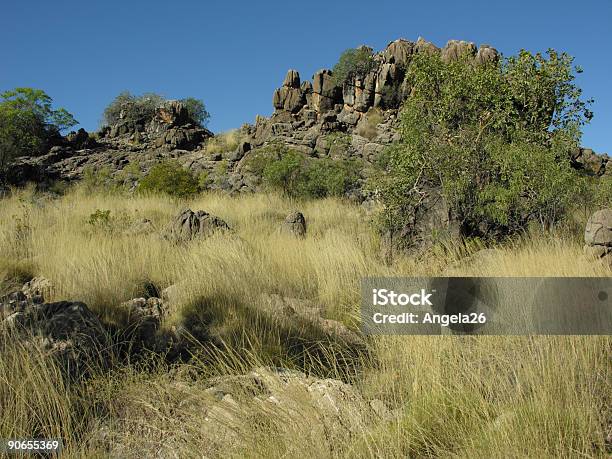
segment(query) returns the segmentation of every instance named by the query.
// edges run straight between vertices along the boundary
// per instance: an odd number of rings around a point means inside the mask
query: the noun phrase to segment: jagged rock
[[[294,211],[287,216],[284,221],[281,227],[281,231],[287,234],[290,234],[294,236],[303,238],[306,234],[306,221],[304,215],[298,211]]]
[[[612,208],[600,210],[591,215],[587,222],[584,237],[585,241],[584,252],[590,257],[600,259],[612,267]]]
[[[384,53],[387,58],[389,63],[400,65],[405,67],[409,64],[415,51],[415,43],[404,39],[398,39],[388,44],[384,52]]]
[[[295,70],[290,69],[287,73],[283,83],[283,86],[290,88],[300,88],[300,79],[299,72]]]
[[[226,222],[219,218],[201,210],[194,212],[190,209],[186,209],[181,212],[171,221],[166,230],[165,237],[170,240],[176,242],[187,242],[200,237],[205,237],[209,236],[215,232],[221,230],[221,231],[230,229]]]
[[[440,49],[431,43],[427,41],[421,37],[419,37],[416,42],[414,48],[417,53],[425,53],[433,55],[441,51]]]
[[[477,49],[474,43],[470,42],[455,40],[449,40],[445,46],[441,51],[441,57],[444,62],[449,62],[457,60],[462,57],[465,56],[471,59],[476,55]]]
[[[477,63],[482,64],[489,62],[497,62],[499,59],[499,55],[498,51],[494,48],[486,44],[482,44],[479,48],[475,59]]]
[[[317,72],[313,75],[313,84],[312,105],[313,109],[320,113],[333,109],[336,103],[340,103],[341,89],[334,82],[331,70],[324,69]]]
[[[70,375],[77,376],[87,371],[91,366],[93,362],[104,359],[107,342],[106,334],[99,320],[88,308],[84,303],[78,302],[63,301],[52,303],[36,303],[29,300],[20,292],[13,295],[13,299],[0,304],[0,328],[10,333],[15,333],[23,339],[25,344],[39,347],[49,356],[57,359],[63,369]]]

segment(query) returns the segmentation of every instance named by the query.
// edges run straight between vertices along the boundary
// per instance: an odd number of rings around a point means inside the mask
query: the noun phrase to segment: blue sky
[[[609,0],[555,1],[438,1],[420,2],[398,1],[252,1],[107,1],[101,2],[4,0],[0,22],[0,90],[28,86],[44,89],[59,106],[66,107],[88,131],[97,129],[104,108],[120,91],[129,90],[134,93],[157,92],[169,98],[195,97],[203,99],[212,115],[209,127],[217,133],[254,120],[256,114],[269,115],[272,111],[272,93],[281,83],[288,68],[298,69],[303,79],[310,76],[319,68],[332,67],[343,50],[366,43],[378,51],[392,40],[402,37],[414,40],[421,36],[441,47],[449,39],[461,39],[493,45],[506,55],[516,53],[521,47],[533,51],[544,51],[550,47],[569,52],[586,71],[577,79],[586,96],[594,98],[595,120],[585,129],[583,143],[599,152],[611,152],[612,104],[610,46],[612,42],[612,4]]]

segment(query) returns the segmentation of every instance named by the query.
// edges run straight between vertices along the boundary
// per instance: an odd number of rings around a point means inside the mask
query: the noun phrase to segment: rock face
[[[612,267],[612,208],[596,211],[588,220],[585,230],[585,243],[584,250],[587,255],[594,258],[601,259]]]
[[[221,230],[229,230],[230,228],[226,222],[221,219],[201,210],[194,212],[189,209],[185,209],[174,218],[167,227],[165,237],[175,242],[187,242],[200,237],[205,237],[209,236],[215,232]]]
[[[306,236],[306,221],[304,216],[300,211],[295,211],[288,215],[285,219],[281,227],[281,231],[287,234],[290,234],[297,237],[302,238]]]

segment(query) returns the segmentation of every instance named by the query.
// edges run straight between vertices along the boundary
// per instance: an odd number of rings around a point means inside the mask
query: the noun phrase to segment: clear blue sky
[[[384,48],[388,42],[401,37],[414,40],[420,35],[441,47],[451,38],[491,44],[508,56],[523,48],[533,51],[544,51],[550,47],[569,52],[586,71],[578,80],[586,96],[594,98],[595,119],[585,131],[582,143],[600,152],[612,152],[612,59],[610,53],[612,42],[612,2],[608,0],[556,1],[523,0],[491,1],[336,1],[163,1],[110,0],[101,2],[4,0],[0,21],[0,90],[28,86],[44,89],[58,105],[67,108],[87,130],[97,129],[104,108],[121,90],[129,90],[134,93],[157,92],[169,98],[195,97],[203,99],[212,115],[209,127],[216,132],[238,127],[245,122],[254,122],[256,114],[269,115],[272,111],[272,93],[281,83],[287,68],[299,69],[302,78],[309,77],[319,68],[331,67],[344,49],[367,43],[377,50]]]

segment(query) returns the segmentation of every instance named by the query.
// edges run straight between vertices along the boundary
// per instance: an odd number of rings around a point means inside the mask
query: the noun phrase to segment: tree
[[[0,168],[4,168],[10,160],[17,156],[32,154],[36,155],[43,152],[52,138],[78,123],[71,114],[63,108],[52,109],[52,99],[43,90],[22,87],[0,93]]]
[[[572,194],[576,188],[576,174],[569,168],[568,153],[579,140],[581,127],[591,119],[592,114],[588,108],[590,101],[582,102],[580,89],[574,84],[574,70],[570,55],[549,50],[547,57],[522,51],[516,56],[500,62],[477,65],[467,56],[445,64],[438,55],[416,54],[407,71],[405,83],[412,91],[403,106],[400,125],[401,141],[389,151],[383,178],[374,181],[373,186],[380,194],[385,208],[383,223],[390,230],[403,229],[418,207],[427,189],[441,189],[453,215],[461,223],[465,233],[487,236],[517,232],[534,218],[546,228],[558,221],[571,203]]]
[[[151,93],[146,93],[140,96],[133,95],[128,91],[124,91],[115,98],[104,111],[103,119],[104,125],[112,125],[122,121],[130,123],[147,122],[153,119],[157,108],[161,106],[167,99],[159,94]],[[207,112],[203,101],[190,97],[179,100],[186,108],[192,120],[204,128],[211,114]]]
[[[338,62],[335,65],[332,70],[333,79],[337,86],[341,85],[351,78],[357,76],[365,76],[369,71],[373,69],[375,64],[372,49],[364,46],[358,48],[345,50],[341,55]]]
[[[140,96],[134,96],[128,91],[123,91],[114,99],[104,111],[104,123],[107,125],[112,125],[122,121],[133,123],[141,121],[150,121],[155,114],[155,110],[166,100],[163,96],[153,93],[146,93]]]
[[[202,100],[190,97],[179,100],[186,108],[190,116],[196,123],[202,127],[206,126],[210,117],[209,113],[206,109],[204,102]]]

